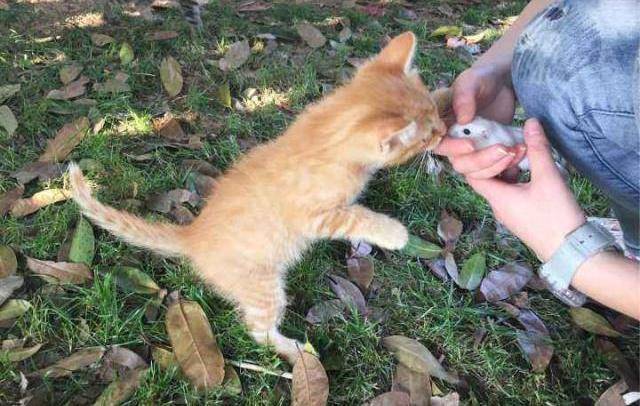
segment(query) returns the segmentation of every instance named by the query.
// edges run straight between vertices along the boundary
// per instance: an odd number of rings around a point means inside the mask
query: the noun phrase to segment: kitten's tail
[[[107,230],[131,244],[152,250],[166,256],[180,256],[184,254],[182,231],[180,226],[162,223],[151,223],[141,218],[102,204],[91,196],[91,190],[79,167],[74,163],[70,163],[69,168],[70,179],[73,198],[82,209],[82,213],[98,225]]]

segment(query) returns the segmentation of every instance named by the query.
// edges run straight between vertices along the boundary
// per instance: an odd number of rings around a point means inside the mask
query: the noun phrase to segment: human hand
[[[485,65],[470,68],[463,72],[455,81],[452,87],[452,104],[454,116],[444,118],[448,125],[456,121],[460,124],[467,124],[478,114],[486,118],[503,123],[508,123],[512,121],[515,109],[515,96],[513,90],[508,82],[508,72],[502,72],[497,66]],[[472,141],[468,140],[445,137],[434,151],[438,154],[447,156],[455,170],[464,175],[476,178],[491,178],[510,168],[513,172],[518,171],[515,167],[524,155],[525,149],[520,146],[509,148],[502,145],[491,146],[480,151],[476,151]]]
[[[531,172],[531,180],[527,183],[513,184],[497,179],[484,179],[467,177],[468,184],[489,202],[496,218],[536,253],[540,260],[546,262],[563,242],[566,236],[585,222],[585,216],[565,182],[554,162],[549,144],[544,134],[543,128],[536,119],[530,119],[525,123],[524,135]]]

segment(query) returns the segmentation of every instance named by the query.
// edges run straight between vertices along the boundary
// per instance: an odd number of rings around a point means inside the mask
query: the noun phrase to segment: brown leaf
[[[452,393],[450,393],[443,397],[435,396],[431,398],[431,406],[459,406],[459,395],[456,391]]]
[[[547,367],[553,355],[553,347],[546,343],[548,340],[540,334],[533,331],[527,331],[517,330],[517,342],[525,356],[532,366],[533,371],[538,372],[543,372]]]
[[[608,340],[603,338],[598,338],[596,341],[596,347],[600,353],[604,356],[607,366],[622,378],[630,389],[630,390],[637,391],[638,387],[640,387],[640,383],[637,369],[634,369],[624,355],[615,344]]]
[[[0,248],[0,278],[4,278],[11,275],[15,274],[17,267],[17,259],[13,250],[11,247],[2,245]]]
[[[533,275],[532,270],[527,266],[519,264],[508,264],[501,268],[490,272],[481,282],[480,290],[488,302],[494,302],[505,299],[522,290],[526,285]]]
[[[187,139],[187,137],[182,128],[178,120],[168,111],[162,118],[154,119],[152,123],[154,128],[154,132],[156,133],[164,138],[174,141],[183,141]]]
[[[78,263],[60,262],[46,261],[38,260],[33,258],[27,257],[27,267],[32,271],[49,283],[56,284],[81,284],[93,279],[93,275],[87,265]]]
[[[453,255],[450,251],[445,254],[444,263],[445,269],[452,280],[457,284],[459,283],[459,273],[457,264]]]
[[[14,203],[21,197],[24,192],[24,186],[21,184],[16,187],[7,191],[0,196],[0,217],[1,217],[8,213]],[[2,267],[0,263],[0,277],[2,274]]]
[[[60,176],[62,172],[61,166],[54,163],[36,161],[25,166],[21,169],[15,172],[11,173],[11,176],[17,179],[20,184],[26,184],[34,179],[38,178],[39,180],[44,181]]]
[[[211,177],[215,177],[219,175],[220,171],[210,163],[203,160],[191,159],[185,159],[180,163],[184,170],[198,172],[204,175]]]
[[[210,196],[213,192],[215,188],[217,182],[213,177],[201,174],[197,174],[194,179],[194,184],[196,192],[202,197],[206,197]]]
[[[362,58],[350,57],[352,58],[347,58],[347,62],[352,66],[356,68],[358,68],[364,65],[369,59],[370,58]]]
[[[247,1],[239,5],[237,9],[238,12],[247,12],[264,11],[269,9],[273,6],[267,2],[263,1],[255,1]]]
[[[517,293],[509,298],[509,302],[519,308],[529,308],[530,306],[529,302],[528,293],[525,291]]]
[[[167,93],[170,97],[174,97],[179,94],[182,89],[183,84],[183,80],[181,66],[175,58],[168,56],[161,61],[160,71],[160,75],[162,83]]]
[[[28,358],[35,354],[42,346],[43,344],[40,343],[28,348],[22,348],[21,346],[18,348],[4,349],[0,353],[0,357],[5,356],[11,362],[18,362]]]
[[[416,340],[404,336],[396,335],[383,338],[383,345],[396,356],[399,361],[411,370],[442,379],[454,385],[459,383],[459,378],[452,373],[444,369],[438,360],[433,356],[429,350]]]
[[[57,362],[50,366],[37,371],[32,374],[36,375],[45,376],[49,378],[55,378],[68,376],[75,371],[89,366],[99,361],[105,353],[105,347],[91,347],[81,349],[69,356]]]
[[[46,97],[50,99],[57,100],[68,100],[83,95],[86,91],[86,84],[89,83],[89,79],[85,76],[81,76],[80,78],[74,81],[69,83],[65,86],[59,89],[52,90],[48,93]]]
[[[88,118],[82,117],[72,122],[65,124],[57,133],[53,140],[48,140],[46,149],[42,155],[37,159],[41,162],[60,162],[66,159],[70,152],[80,143],[87,133],[90,124]]]
[[[599,397],[594,406],[626,406],[626,402],[622,396],[627,390],[628,392],[628,387],[624,380],[620,380],[609,388]]]
[[[114,94],[116,93],[129,91],[130,89],[129,85],[126,83],[129,77],[130,76],[119,70],[114,76],[103,83],[95,83],[93,86],[93,90],[99,92],[106,92]]]
[[[437,227],[437,232],[439,236],[445,243],[447,247],[454,248],[456,243],[462,232],[463,226],[462,222],[452,215],[450,215],[446,210],[442,210],[441,217]]]
[[[18,122],[15,116],[10,108],[3,104],[0,108],[0,128],[4,128],[9,137],[13,136],[18,126]]]
[[[104,391],[99,397],[94,404],[96,406],[114,406],[123,403],[133,395],[133,394],[140,385],[142,379],[148,370],[148,368],[140,368],[129,371],[124,375],[115,379]]]
[[[157,31],[152,34],[151,39],[154,40],[159,41],[172,39],[177,38],[179,34],[175,31]]]
[[[60,69],[59,74],[60,81],[65,85],[69,84],[77,78],[83,69],[83,67],[76,64],[77,63],[73,63]]]
[[[449,279],[449,277],[445,267],[445,260],[441,258],[436,258],[438,259],[429,260],[425,262],[428,268],[436,277],[446,283]]]
[[[607,320],[602,316],[587,308],[581,307],[578,307],[569,309],[572,320],[576,325],[586,331],[596,334],[612,337],[618,337],[622,335],[619,332],[613,329]]]
[[[362,315],[366,315],[366,305],[364,297],[359,289],[354,284],[347,280],[336,275],[329,275],[327,278],[329,285],[338,298],[344,302],[350,310],[355,309]]]
[[[22,286],[24,281],[22,276],[14,275],[10,275],[0,279],[0,305],[2,305],[11,295],[14,291],[18,289]]]
[[[250,55],[251,51],[248,41],[244,40],[233,43],[230,45],[223,58],[219,60],[219,68],[223,71],[230,71],[236,69],[245,63],[248,59]]]
[[[372,246],[369,244],[363,241],[358,241],[356,242],[352,242],[351,245],[350,253],[350,257],[365,257],[371,254],[372,250]]]
[[[199,389],[205,389],[218,386],[222,383],[224,376],[224,360],[205,314],[197,302],[185,301],[179,299],[168,305],[165,324],[176,358],[185,376]]]
[[[339,315],[343,314],[346,308],[345,303],[339,299],[333,299],[331,300],[323,301],[316,304],[309,310],[305,318],[310,323],[316,325],[322,324]]]
[[[107,44],[115,42],[114,38],[104,34],[97,33],[93,33],[91,34],[90,35],[91,39],[94,45],[101,47]]]
[[[195,218],[195,216],[185,207],[181,205],[173,208],[168,214],[177,224],[182,225],[186,225],[192,223]]]
[[[17,218],[25,216],[34,212],[45,206],[69,199],[71,195],[70,191],[62,189],[46,189],[36,193],[31,198],[21,199],[17,200],[12,207],[10,212],[13,217]]]
[[[640,328],[640,324],[639,321],[632,318],[623,314],[618,314],[611,322],[613,328],[617,331],[623,334],[629,333],[632,329],[636,328]]]
[[[291,393],[292,401],[292,406],[324,406],[327,402],[329,391],[329,384],[327,375],[320,361],[313,355],[303,351],[295,364],[293,370],[293,376]]]
[[[186,189],[174,189],[167,192],[153,195],[145,202],[148,209],[162,213],[169,213],[173,208],[177,207],[183,203],[187,202],[193,206],[197,205],[200,201],[200,197],[196,194]]]
[[[402,364],[398,364],[393,379],[392,391],[406,392],[410,397],[409,405],[413,406],[429,406],[431,397],[431,388],[430,375],[414,371]]]
[[[143,369],[148,367],[147,363],[136,353],[126,348],[119,346],[113,346],[108,349],[104,355],[102,364],[99,370],[99,375],[102,380],[107,381],[111,381],[115,379],[119,376],[124,376],[127,372],[138,369]]]
[[[296,29],[300,37],[312,48],[318,48],[323,46],[326,42],[326,37],[314,26],[307,22],[303,22],[296,25]]]
[[[347,268],[349,279],[357,285],[362,292],[367,292],[374,276],[374,265],[372,259],[365,257],[356,257],[347,259]]]
[[[408,394],[404,392],[392,391],[377,396],[369,402],[369,406],[410,406],[410,398]]]

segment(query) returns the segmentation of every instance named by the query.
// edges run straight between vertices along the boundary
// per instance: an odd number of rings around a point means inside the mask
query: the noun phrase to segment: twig
[[[244,369],[265,373],[269,375],[273,375],[287,379],[292,380],[293,376],[290,372],[284,372],[276,370],[270,370],[255,364],[230,360],[227,360],[226,363],[235,366],[239,368]]]

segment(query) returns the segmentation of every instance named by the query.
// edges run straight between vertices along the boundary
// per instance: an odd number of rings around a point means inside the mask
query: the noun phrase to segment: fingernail
[[[516,154],[507,150],[503,148],[499,148],[498,150],[502,155],[507,156],[512,156],[512,157],[516,155]]]

